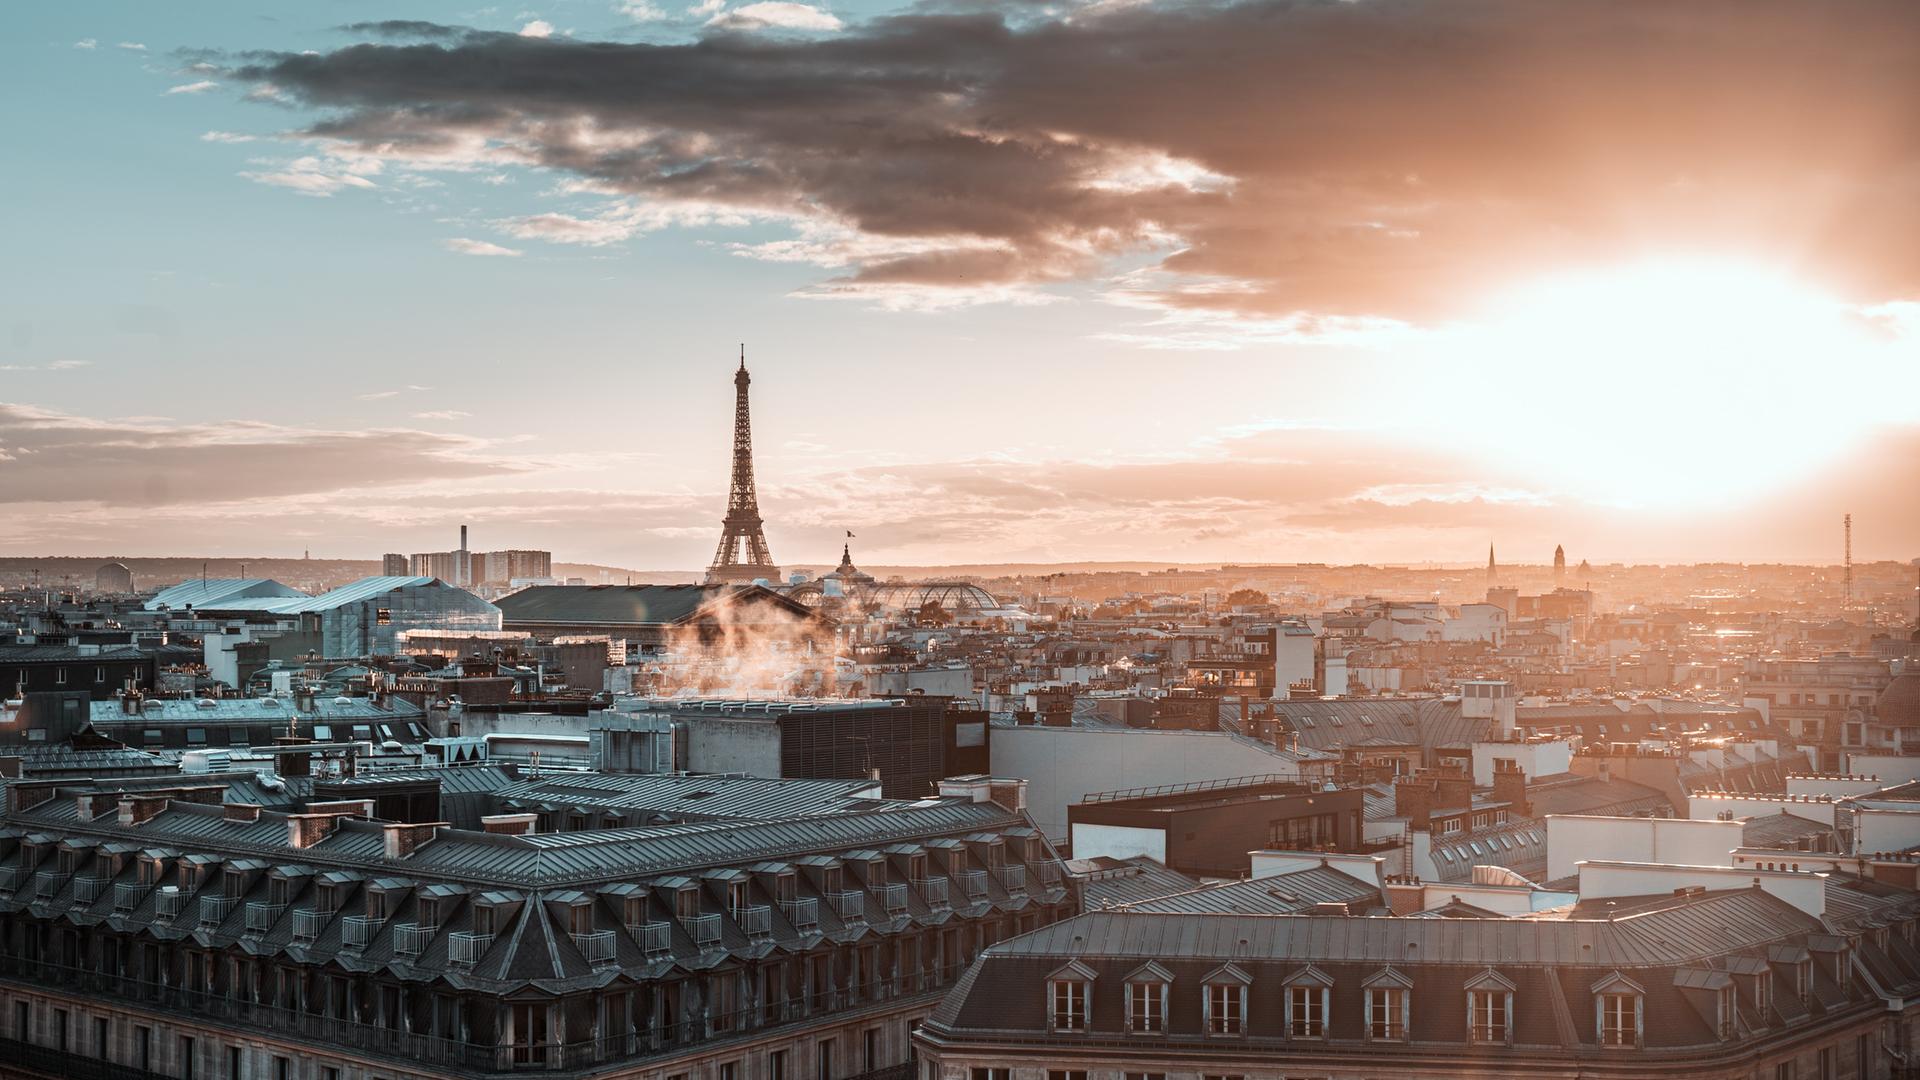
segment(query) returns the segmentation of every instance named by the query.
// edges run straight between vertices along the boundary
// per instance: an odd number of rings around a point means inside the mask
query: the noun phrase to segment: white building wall
[[[1787,794],[1802,796],[1825,796],[1836,799],[1871,793],[1888,786],[1876,776],[1835,776],[1801,775],[1787,777]]]
[[[1920,844],[1920,811],[1859,808],[1853,811],[1855,833],[1854,838],[1854,851],[1862,853],[1872,853],[1904,851]]]
[[[1742,845],[1744,826],[1738,821],[1598,816],[1548,815],[1546,819],[1548,843],[1548,881],[1554,881],[1574,874],[1582,860],[1601,860],[1640,863],[1668,863],[1692,866],[1733,866],[1732,851]]]
[[[1846,756],[1848,772],[1857,775],[1870,775],[1879,777],[1882,787],[1895,786],[1920,779],[1920,756],[1905,756],[1853,753]]]
[[[1783,812],[1833,827],[1839,825],[1838,804],[1828,800],[1779,794],[1695,793],[1688,800],[1689,817],[1695,820],[1712,820],[1727,812],[1734,820]]]
[[[1489,787],[1493,783],[1494,761],[1503,759],[1516,762],[1530,779],[1568,772],[1571,768],[1572,744],[1561,739],[1548,742],[1526,743],[1498,742],[1476,742],[1472,749],[1473,783],[1478,787]]]
[[[1064,728],[1036,726],[996,727],[991,735],[991,771],[995,775],[1027,778],[1029,809],[1037,825],[1053,840],[1068,840],[1067,806],[1094,792],[1268,774],[1291,774],[1295,769],[1293,761],[1225,733]]]
[[[1751,867],[1689,866],[1584,860],[1578,864],[1580,898],[1584,901],[1614,897],[1639,897],[1670,894],[1679,889],[1701,887],[1710,890],[1741,889],[1757,884],[1765,891],[1813,916],[1825,916],[1825,875],[1811,872],[1767,871]]]
[[[1164,864],[1166,860],[1166,835],[1164,830],[1147,828],[1080,823],[1073,826],[1071,832],[1071,848],[1074,859],[1105,857],[1126,859],[1144,855]]]

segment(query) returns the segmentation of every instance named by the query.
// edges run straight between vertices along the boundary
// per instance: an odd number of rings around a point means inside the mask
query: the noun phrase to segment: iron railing
[[[963,892],[967,898],[969,903],[977,903],[985,900],[987,896],[987,873],[982,870],[970,870],[961,872],[959,876]]]
[[[342,943],[345,947],[363,949],[370,945],[381,921],[363,914],[346,916],[341,919],[342,933]]]
[[[109,881],[107,877],[99,875],[87,875],[76,878],[74,884],[74,897],[77,904],[90,905],[98,901],[101,896],[105,894]]]
[[[630,925],[629,930],[640,945],[644,956],[650,959],[666,955],[671,952],[671,927],[667,922],[650,921],[643,923]]]
[[[765,905],[748,905],[734,909],[734,918],[744,934],[751,940],[759,940],[771,937],[771,909]]]
[[[449,961],[453,966],[470,967],[478,963],[485,955],[494,940],[494,935],[474,932],[454,932],[449,935]]]
[[[168,919],[175,918],[183,911],[188,895],[176,887],[162,887],[156,894],[155,912],[157,918]]]
[[[851,924],[864,924],[866,918],[864,893],[858,890],[846,890],[829,895],[836,913],[842,921]]]
[[[803,932],[818,927],[818,902],[816,898],[807,897],[794,899],[783,899],[779,901],[783,916],[795,929]]]
[[[615,961],[616,936],[612,929],[572,933],[572,940],[584,959],[596,966]]]
[[[283,903],[273,903],[262,901],[250,901],[246,908],[246,931],[252,934],[263,934],[269,931],[284,912],[287,905]]]
[[[720,915],[716,912],[694,916],[686,921],[687,929],[697,945],[703,950],[717,946],[720,942],[722,929]]]
[[[883,907],[890,918],[906,915],[908,902],[907,888],[904,884],[896,883],[879,886],[876,891]]]
[[[114,908],[116,912],[125,912],[134,910],[138,905],[139,899],[148,886],[132,882],[121,882],[116,885],[115,893]]]
[[[403,922],[394,924],[393,933],[393,948],[396,956],[418,957],[424,953],[434,936],[435,928],[412,922]]]
[[[209,895],[200,897],[198,922],[201,928],[210,928],[219,926],[229,917],[240,901],[237,897],[218,895]]]
[[[950,908],[949,889],[949,879],[945,877],[932,877],[916,880],[914,884],[929,908],[938,911]]]
[[[293,911],[292,934],[294,940],[300,942],[311,942],[317,939],[332,914],[331,912],[315,909],[300,909]]]

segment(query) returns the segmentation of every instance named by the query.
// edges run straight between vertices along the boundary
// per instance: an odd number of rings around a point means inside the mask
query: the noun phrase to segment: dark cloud
[[[471,440],[410,430],[325,431],[240,421],[192,426],[157,420],[100,420],[0,402],[0,503],[98,503],[121,507],[260,499],[511,473],[516,467],[479,457]]]
[[[1871,300],[1920,292],[1920,6],[1907,0],[1704,0],[1682,4],[1500,0],[1273,1],[1085,8],[1051,21],[1020,11],[915,11],[806,41],[724,33],[682,45],[626,44],[474,33],[412,22],[363,25],[384,41],[246,64],[235,73],[326,114],[311,130],[377,153],[445,153],[486,140],[496,154],[576,174],[608,192],[832,220],[868,237],[924,240],[917,250],[856,261],[845,283],[883,286],[1033,283],[1092,273],[1117,254],[1155,249],[1179,275],[1232,279],[1245,287],[1159,293],[1159,303],[1267,313],[1442,315],[1467,292],[1544,266],[1681,248],[1779,259]]]

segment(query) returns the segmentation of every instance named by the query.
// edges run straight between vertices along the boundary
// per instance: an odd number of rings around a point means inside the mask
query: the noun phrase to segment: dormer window
[[[1481,1044],[1505,1044],[1511,1041],[1512,1002],[1514,985],[1489,967],[1466,984],[1468,1021],[1470,1042]]]
[[[1813,966],[1809,958],[1801,960],[1794,964],[1794,972],[1795,994],[1805,1003],[1811,999]]]
[[[690,886],[675,891],[675,912],[678,919],[687,920],[695,918],[700,914],[700,906],[697,888]]]
[[[473,910],[473,933],[484,936],[492,936],[495,932],[496,915],[495,908],[490,905],[476,905]]]
[[[1245,1033],[1245,1020],[1247,1012],[1247,996],[1251,978],[1236,965],[1226,964],[1208,974],[1203,981],[1205,995],[1203,1001],[1205,1028],[1209,1036],[1238,1036]]]
[[[1149,962],[1129,975],[1125,984],[1125,1000],[1129,1032],[1135,1034],[1164,1034],[1172,974],[1157,963]]]
[[[624,898],[624,923],[629,927],[636,927],[648,923],[646,899],[644,895],[629,895]]]
[[[1309,966],[1285,980],[1285,1021],[1288,1037],[1295,1039],[1321,1039],[1326,1037],[1330,1006],[1331,979],[1315,967]]]
[[[269,903],[273,905],[285,905],[288,901],[289,891],[289,883],[285,877],[275,877],[269,880],[268,897]]]
[[[777,874],[774,878],[774,892],[777,899],[783,902],[797,900],[797,876],[790,871]]]
[[[1762,971],[1754,977],[1753,992],[1756,1011],[1762,1023],[1769,1022],[1772,989],[1771,984],[1772,978],[1771,973]]]
[[[737,916],[741,909],[747,906],[748,894],[748,888],[745,881],[732,881],[727,884],[726,889],[728,912],[732,915]]]
[[[1407,1040],[1410,1024],[1410,999],[1411,979],[1389,966],[1364,982],[1367,1035],[1371,1041],[1394,1042]]]
[[[1597,1039],[1602,1047],[1636,1047],[1641,1044],[1643,1025],[1643,989],[1636,983],[1616,971],[1593,985]]]
[[[571,934],[579,935],[591,932],[593,928],[592,911],[590,904],[576,904],[568,908],[568,929]]]
[[[915,881],[923,881],[928,878],[927,865],[927,857],[923,854],[914,854],[908,857],[909,877]]]
[[[1049,979],[1050,1025],[1052,1030],[1058,1032],[1083,1032],[1088,1030],[1091,987],[1095,976],[1092,970],[1078,961],[1073,961],[1053,973]]]
[[[438,927],[440,918],[440,902],[438,898],[430,897],[422,897],[417,904],[415,920],[417,925],[425,929],[433,929]]]
[[[842,868],[838,866],[823,868],[822,875],[823,891],[829,894],[833,894],[843,891],[843,877]]]
[[[366,894],[366,904],[365,913],[367,918],[377,921],[383,921],[387,916],[387,894],[380,890],[368,890]]]

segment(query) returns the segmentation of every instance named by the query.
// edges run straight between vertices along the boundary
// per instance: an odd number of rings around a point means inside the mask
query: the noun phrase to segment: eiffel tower
[[[756,579],[778,581],[780,570],[772,561],[764,535],[754,486],[749,413],[749,391],[750,377],[744,364],[744,348],[742,344],[740,364],[735,376],[736,400],[733,460],[728,508],[718,549],[706,576],[707,583],[750,583]]]

